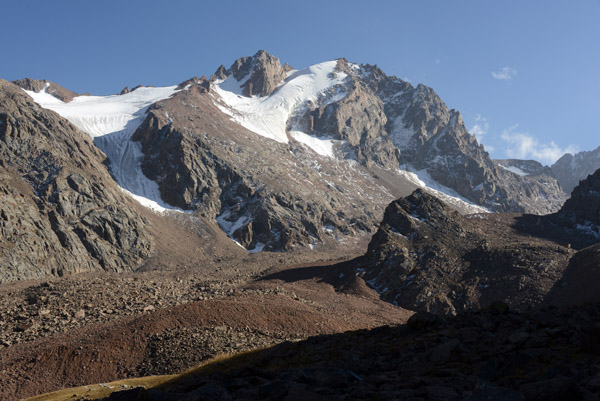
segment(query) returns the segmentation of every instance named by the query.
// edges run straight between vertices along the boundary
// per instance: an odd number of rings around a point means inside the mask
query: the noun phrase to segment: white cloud
[[[496,72],[492,71],[491,73],[492,77],[499,80],[510,81],[511,81],[513,77],[517,74],[517,70],[511,67],[507,66],[505,66],[498,71]]]
[[[489,128],[489,124],[486,118],[481,116],[482,115],[477,115],[475,119],[475,123],[469,130],[471,134],[476,136],[478,142],[481,143],[484,136],[488,132]]]
[[[469,130],[470,133],[475,136],[479,144],[483,144],[483,140],[484,136],[488,133],[489,128],[489,124],[486,118],[481,116],[482,115],[477,115],[475,119],[475,123],[473,125]],[[492,153],[495,149],[494,147],[488,144],[484,144],[485,150]]]
[[[435,64],[438,65],[442,63],[440,62],[442,62],[440,58],[438,58],[435,60]]]
[[[506,156],[510,158],[527,159],[534,159],[547,164],[552,164],[563,155],[566,153],[576,153],[578,148],[574,145],[569,145],[564,149],[560,148],[557,144],[552,141],[548,144],[542,144],[535,138],[527,132],[515,132],[519,125],[516,124],[502,131],[501,137],[508,145],[506,152]]]

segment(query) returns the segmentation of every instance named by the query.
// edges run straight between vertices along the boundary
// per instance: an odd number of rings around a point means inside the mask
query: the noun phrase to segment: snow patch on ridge
[[[415,135],[415,130],[411,127],[406,127],[403,121],[404,114],[402,114],[394,119],[394,120],[390,134],[390,138],[395,146],[400,149],[405,149],[413,136]]]
[[[141,149],[141,144],[131,141],[132,135],[143,121],[148,107],[154,103],[169,97],[178,91],[176,86],[157,88],[141,87],[132,92],[122,95],[98,96],[77,96],[70,103],[65,103],[43,90],[38,92],[24,90],[37,103],[42,107],[56,112],[93,138],[95,143],[107,156],[111,162],[111,172],[122,189],[144,206],[158,212],[172,210],[183,212],[182,210],[169,205],[162,201],[157,183],[147,178],[140,169],[143,156]]]
[[[309,147],[318,154],[323,156],[334,157],[333,146],[335,141],[330,137],[318,137],[306,134],[300,131],[290,131],[289,133],[292,138],[301,143]]]
[[[249,251],[251,253],[255,253],[260,252],[264,249],[265,244],[257,242],[253,249],[247,249],[234,238],[233,235],[238,229],[248,224],[252,221],[251,217],[244,215],[241,216],[234,221],[230,220],[231,214],[231,210],[226,210],[220,215],[216,217],[216,220],[223,232],[239,246],[244,249]]]
[[[242,91],[241,86],[249,77],[238,81],[231,75],[224,80],[216,81],[213,86],[215,92],[226,105],[216,102],[217,107],[230,116],[232,120],[261,136],[283,143],[289,143],[288,128],[288,120],[302,108],[310,104],[318,104],[319,98],[323,97],[324,92],[343,83],[347,76],[344,72],[335,71],[338,61],[334,60],[311,66],[303,70],[291,71],[284,82],[277,87],[273,93],[265,97],[246,97],[241,95]],[[290,134],[292,138],[308,146],[317,153],[324,156],[333,156],[331,139],[322,139],[303,132],[297,127],[292,127]],[[336,90],[331,98],[324,97],[326,102],[338,101],[347,95],[344,90]]]
[[[520,176],[525,176],[530,175],[516,166],[508,166],[500,164],[498,164],[498,166],[506,170],[516,174]]]
[[[490,210],[481,206],[475,204],[464,198],[453,190],[438,183],[430,177],[426,170],[415,171],[404,166],[405,169],[399,169],[398,173],[405,178],[419,187],[427,190],[432,194],[448,204],[459,208],[473,214],[476,213],[490,213]]]

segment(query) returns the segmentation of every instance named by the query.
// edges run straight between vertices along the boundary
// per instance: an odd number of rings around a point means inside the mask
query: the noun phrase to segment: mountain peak
[[[29,91],[38,92],[44,91],[49,94],[66,103],[70,102],[74,97],[79,96],[78,94],[63,87],[53,82],[45,80],[40,80],[28,78],[24,78],[22,79],[13,81],[13,83],[22,88]]]
[[[276,87],[286,78],[287,72],[291,71],[292,67],[286,64],[282,66],[279,59],[264,50],[260,50],[250,57],[242,57],[234,61],[230,68],[226,71],[223,65],[219,67],[210,79],[223,79],[232,75],[238,81],[242,81],[242,94],[247,97],[258,96],[262,97],[271,94]]]

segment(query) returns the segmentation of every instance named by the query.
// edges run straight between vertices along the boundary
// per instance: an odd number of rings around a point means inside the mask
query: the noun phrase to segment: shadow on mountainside
[[[569,225],[556,214],[542,216],[527,214],[515,218],[515,222],[511,227],[516,231],[522,234],[547,240],[554,242],[564,247],[568,247],[579,250],[595,244],[599,242],[598,236],[591,231],[587,232],[577,227],[575,224]]]
[[[313,280],[326,283],[330,285],[337,291],[355,295],[370,296],[377,296],[375,290],[369,288],[365,282],[360,276],[356,274],[356,263],[364,256],[359,257],[339,263],[322,266],[316,266],[302,267],[287,269],[269,274],[259,279],[259,281],[280,280],[284,282],[289,283],[309,280]]]
[[[600,305],[594,304],[572,309],[552,308],[524,314],[508,311],[505,304],[497,304],[491,308],[443,319],[424,314],[416,314],[404,325],[313,337],[301,342],[286,342],[270,348],[214,361],[155,388],[147,390],[140,388],[113,393],[108,400],[157,400],[180,399],[227,400],[239,399],[254,400],[336,400],[340,399],[373,400],[381,399],[462,400],[508,399],[513,400],[598,400],[596,395],[600,389],[600,333],[596,323],[600,317]]]

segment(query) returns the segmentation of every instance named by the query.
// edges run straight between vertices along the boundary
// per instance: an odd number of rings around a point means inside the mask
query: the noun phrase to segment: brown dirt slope
[[[173,399],[231,400],[442,400],[449,401],[468,400],[578,400],[597,401],[600,390],[600,332],[596,323],[600,317],[599,304],[567,310],[548,309],[526,314],[520,314],[508,311],[505,304],[495,304],[490,310],[468,313],[444,320],[424,314],[413,315],[406,325],[319,336],[300,342],[287,342],[265,350],[216,361],[150,390],[135,389],[113,393],[108,400],[143,400],[153,401]]]
[[[115,301],[111,304],[107,299],[95,298],[90,308],[83,305],[84,317],[65,317],[53,306],[28,306],[32,312],[48,308],[52,317],[58,314],[58,327],[63,327],[64,333],[51,333],[38,339],[25,337],[15,344],[4,349],[0,357],[0,397],[24,397],[68,387],[152,374],[177,373],[220,353],[233,353],[268,346],[287,340],[295,340],[314,335],[334,333],[406,321],[411,313],[383,302],[372,291],[357,295],[337,291],[328,283],[310,279],[289,283],[276,279],[253,282],[234,276],[229,282],[225,280],[201,282],[193,271],[170,273],[149,271],[145,273],[81,279],[80,291],[65,292],[62,311],[79,311],[77,303],[101,291],[99,282],[89,291],[90,283],[104,280],[104,292]],[[44,285],[34,288],[14,285],[13,293],[24,296],[43,287],[46,300],[51,299],[51,294]],[[63,292],[62,282],[66,280],[77,291],[77,277],[59,279],[50,286]],[[281,270],[276,259],[272,265]],[[39,330],[36,326],[25,330]],[[35,320],[45,320],[44,315]],[[45,302],[39,296],[37,302]],[[55,325],[51,320],[47,327]],[[80,323],[71,324],[74,319]]]

